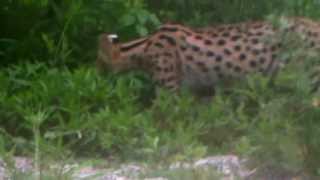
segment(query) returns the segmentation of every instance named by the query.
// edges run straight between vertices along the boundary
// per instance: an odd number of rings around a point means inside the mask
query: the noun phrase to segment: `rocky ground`
[[[59,174],[65,179],[80,180],[85,180],[89,179],[98,180],[152,180],[191,179],[189,180],[196,179],[205,180],[209,179],[234,180],[238,179],[243,180],[253,180],[257,179],[266,180],[308,180],[308,178],[296,175],[285,173],[276,173],[264,171],[262,174],[258,168],[250,169],[247,166],[247,160],[238,157],[234,155],[226,155],[224,156],[214,156],[201,159],[188,163],[182,163],[178,162],[167,166],[149,168],[147,164],[135,163],[130,163],[118,165],[112,168],[104,168],[103,166],[81,165],[81,162],[77,163],[63,165],[54,164],[47,167],[47,168],[52,169],[60,168]],[[9,168],[9,165],[2,160],[0,162],[0,180],[20,179],[18,177],[22,179],[34,179],[35,173],[36,171],[30,158],[22,157],[17,157],[13,158],[13,167]],[[21,174],[19,176],[11,174]]]

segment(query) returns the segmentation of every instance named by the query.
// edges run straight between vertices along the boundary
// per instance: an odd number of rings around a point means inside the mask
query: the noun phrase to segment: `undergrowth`
[[[258,75],[251,76],[243,83],[235,84],[230,91],[218,90],[217,95],[207,103],[201,102],[188,92],[184,91],[178,95],[162,90],[154,98],[152,82],[141,73],[131,73],[119,77],[109,73],[104,76],[98,75],[92,67],[86,67],[71,71],[67,69],[48,68],[44,65],[26,64],[12,67],[0,73],[1,91],[0,110],[2,114],[1,121],[1,145],[15,154],[23,154],[27,155],[36,154],[36,159],[53,157],[60,159],[82,156],[99,157],[103,155],[110,155],[120,157],[124,159],[142,159],[146,161],[158,161],[163,163],[177,161],[189,161],[209,154],[226,153],[234,153],[255,159],[257,167],[276,167],[297,172],[305,168],[316,173],[319,169],[319,156],[320,142],[318,138],[320,134],[319,128],[320,110],[317,103],[320,97],[318,91],[311,93],[312,80],[303,65],[296,63],[291,63],[277,77],[274,87],[270,87],[269,78]]]
[[[319,17],[319,1],[290,0],[284,1],[254,1],[250,0],[228,1],[202,1],[197,2],[188,0],[172,1],[117,0],[95,1],[42,1],[4,1],[0,2],[1,25],[0,50],[1,65],[0,78],[0,153],[9,166],[13,168],[12,157],[18,155],[33,156],[36,161],[36,169],[40,173],[45,164],[54,160],[65,162],[78,157],[116,157],[123,160],[139,160],[151,162],[168,163],[178,161],[189,161],[206,155],[233,153],[253,160],[253,166],[260,169],[273,168],[284,171],[299,172],[306,170],[316,176],[320,176],[320,91],[313,88],[320,83],[320,74],[315,67],[319,65],[320,58],[300,47],[300,42],[289,43],[282,55],[284,59],[290,57],[291,61],[287,67],[279,73],[272,86],[269,77],[254,75],[235,83],[230,89],[218,87],[216,96],[206,102],[200,101],[186,90],[178,95],[162,90],[155,92],[153,84],[145,74],[138,72],[120,75],[109,72],[101,76],[91,65],[96,57],[96,38],[100,32],[118,32],[122,40],[147,34],[159,24],[159,19],[164,22],[170,20],[195,25],[202,25],[264,18],[269,14],[301,15]],[[190,177],[202,177],[193,173]],[[282,38],[287,35],[281,34],[278,38]],[[18,178],[25,175],[15,174]],[[185,177],[183,171],[180,177]],[[298,39],[294,36],[290,39]]]

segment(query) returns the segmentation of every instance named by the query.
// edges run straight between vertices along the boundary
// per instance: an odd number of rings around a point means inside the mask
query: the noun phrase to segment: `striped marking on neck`
[[[148,41],[148,38],[142,38],[140,39],[134,40],[127,43],[122,44],[120,48],[121,52],[126,52],[141,46],[141,45],[146,44],[144,43]]]
[[[180,31],[184,33],[186,35],[190,36],[192,34],[192,30],[189,29],[181,25],[169,24],[166,24],[162,25],[159,29],[160,31],[165,32],[176,32]]]

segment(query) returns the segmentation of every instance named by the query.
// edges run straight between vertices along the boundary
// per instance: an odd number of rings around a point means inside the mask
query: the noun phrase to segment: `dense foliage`
[[[155,99],[153,83],[141,72],[116,75],[109,72],[104,76],[99,76],[93,67],[96,54],[96,39],[100,32],[117,32],[123,40],[145,35],[151,32],[162,22],[175,21],[194,26],[201,26],[226,22],[236,22],[255,19],[263,19],[270,15],[301,15],[311,17],[315,19],[320,18],[320,0],[271,0],[267,1],[245,0],[205,0],[201,1],[185,0],[170,1],[126,0],[6,0],[0,2],[0,57],[1,61],[0,82],[1,86],[0,91],[0,147],[2,154],[38,154],[58,158],[65,158],[74,155],[98,156],[107,155],[148,160],[170,161],[179,160],[187,160],[208,154],[233,152],[244,156],[253,157],[261,167],[275,167],[295,172],[307,169],[315,175],[320,175],[320,113],[319,102],[320,94],[311,93],[312,81],[309,77],[311,72],[309,67],[320,61],[320,57],[310,57],[284,52],[292,56],[292,62],[286,70],[280,73],[274,87],[269,87],[268,78],[257,76],[249,78],[246,83],[237,84],[227,93],[219,92],[212,102],[203,103],[185,91],[177,96],[163,90]],[[304,57],[307,63],[297,63],[300,57]]]

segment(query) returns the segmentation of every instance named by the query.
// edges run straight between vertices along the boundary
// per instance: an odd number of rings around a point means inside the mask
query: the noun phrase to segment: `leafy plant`
[[[319,0],[284,0],[256,1],[250,0],[202,1],[180,0],[175,1],[115,0],[81,0],[77,1],[61,0],[0,1],[1,28],[0,47],[1,68],[0,75],[0,124],[0,152],[8,159],[16,154],[21,155],[34,155],[39,168],[42,160],[53,159],[68,159],[77,156],[100,156],[109,155],[124,159],[140,159],[151,162],[157,160],[161,162],[188,161],[208,154],[235,153],[254,159],[254,164],[262,169],[270,167],[277,169],[296,172],[306,170],[319,176],[319,153],[320,146],[319,115],[319,54],[308,50],[301,41],[304,38],[296,34],[280,33],[276,38],[286,44],[281,51],[281,59],[290,58],[290,62],[285,69],[280,72],[274,82],[275,86],[270,86],[270,78],[254,75],[228,89],[222,86],[217,88],[217,95],[205,104],[186,91],[176,96],[161,89],[155,98],[153,84],[147,76],[139,71],[126,74],[115,74],[108,72],[103,76],[98,75],[91,66],[96,58],[96,38],[100,32],[118,33],[122,41],[151,33],[161,22],[172,21],[198,26],[253,20],[266,18],[279,27],[286,24],[278,18],[283,15],[306,16],[320,18]],[[211,178],[210,174],[196,172],[188,177]],[[167,174],[168,177],[184,177],[185,172],[175,174]]]

